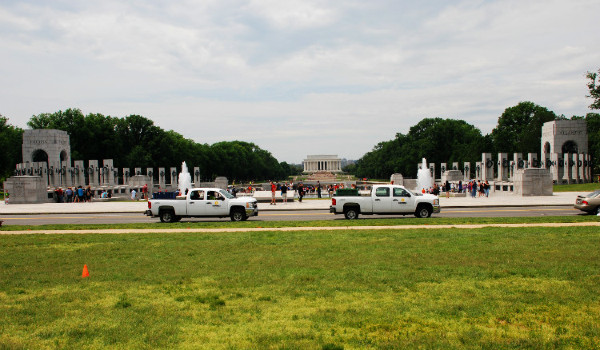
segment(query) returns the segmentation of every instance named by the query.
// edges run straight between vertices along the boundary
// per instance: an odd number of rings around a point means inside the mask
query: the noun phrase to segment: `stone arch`
[[[544,145],[544,153],[551,153],[551,146],[549,142],[546,142]]]
[[[41,149],[37,149],[33,151],[31,155],[31,158],[33,162],[43,162],[48,163],[49,161],[49,157],[47,152]]]
[[[59,156],[59,157],[61,164],[66,161],[68,160],[68,155],[67,151],[63,149],[60,153]]]
[[[578,151],[578,147],[577,143],[572,140],[569,140],[564,143],[563,144],[561,148],[563,155],[564,153],[575,154],[579,153]]]

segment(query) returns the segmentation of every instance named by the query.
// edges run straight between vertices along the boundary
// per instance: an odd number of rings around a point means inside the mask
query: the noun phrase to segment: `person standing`
[[[270,205],[276,205],[276,191],[277,187],[276,184],[271,181],[270,183],[271,187],[271,196],[272,196]]]
[[[299,200],[299,202],[302,202],[302,199],[304,195],[304,188],[302,183],[298,183],[297,188]]]
[[[286,204],[287,202],[287,184],[285,183],[284,182],[281,186],[281,195],[283,203]]]
[[[317,196],[318,198],[322,198],[322,195],[320,181],[317,182],[317,187],[316,192],[317,190]]]

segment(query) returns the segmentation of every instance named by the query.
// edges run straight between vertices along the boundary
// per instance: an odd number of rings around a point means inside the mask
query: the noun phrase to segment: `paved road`
[[[56,224],[101,224],[124,223],[135,223],[158,222],[158,218],[149,218],[140,213],[96,213],[92,214],[47,214],[25,215],[0,215],[0,220],[4,220],[4,225],[33,225]],[[439,214],[434,214],[434,217],[513,217],[518,216],[522,217],[549,216],[565,216],[582,215],[580,211],[574,209],[570,206],[543,206],[521,207],[480,207],[446,208]],[[325,210],[291,210],[289,211],[261,211],[259,217],[249,219],[255,221],[283,221],[306,220],[343,220],[343,215],[334,215]],[[229,221],[228,218],[217,219],[209,218],[205,219],[184,219],[184,221]],[[370,219],[390,217],[403,217],[401,216],[360,216],[364,219]]]

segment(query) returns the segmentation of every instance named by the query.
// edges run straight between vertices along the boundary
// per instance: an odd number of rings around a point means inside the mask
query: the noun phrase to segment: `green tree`
[[[373,150],[359,159],[354,167],[354,174],[360,177],[387,179],[392,173],[399,172],[405,176],[412,177],[416,176],[417,170],[417,164],[421,163],[422,158],[426,158],[429,163],[474,161],[480,158],[482,150],[491,150],[492,145],[487,137],[482,136],[480,130],[462,120],[435,118],[427,118],[422,120],[410,129],[407,135],[398,133],[394,140],[381,142],[375,146]]]
[[[3,152],[0,152],[0,182],[3,182],[7,177],[12,176],[16,165],[22,161],[22,156],[21,149],[23,134],[23,130],[8,123],[8,119],[0,114],[0,148]]]
[[[593,170],[593,174],[600,174],[600,114],[596,113],[588,113],[585,118],[587,124],[588,140],[588,148],[590,156],[592,160]]]
[[[534,153],[539,151],[541,140],[541,131],[543,123],[557,119],[555,114],[544,107],[538,106],[531,102],[520,102],[518,105],[505,109],[504,113],[499,117],[497,127],[491,132],[491,137],[495,151],[513,153],[513,152],[526,153]]]
[[[591,109],[600,109],[600,76],[596,73],[591,72],[587,72],[586,76],[589,80],[588,84],[587,84],[590,94],[586,96],[591,98],[595,101],[588,107]],[[600,75],[600,68],[598,72]]]

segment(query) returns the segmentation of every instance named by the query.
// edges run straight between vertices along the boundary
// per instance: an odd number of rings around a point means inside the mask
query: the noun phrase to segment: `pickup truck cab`
[[[430,217],[432,213],[439,213],[441,209],[439,203],[439,197],[434,195],[414,193],[402,186],[396,185],[375,185],[368,196],[351,195],[347,196],[340,196],[334,195],[330,208],[330,212],[336,214],[344,214],[346,219],[354,219],[358,218],[359,214],[369,215],[373,214],[390,215],[414,215],[419,218],[423,218]]]
[[[186,196],[178,196],[174,199],[155,199],[158,195],[154,194],[152,199],[148,200],[148,209],[145,214],[152,217],[159,217],[162,222],[175,222],[180,220],[185,217],[230,217],[232,221],[242,221],[246,220],[251,216],[258,216],[258,211],[257,200],[252,197],[244,197],[236,198],[225,190],[217,188],[195,188],[189,190]]]

